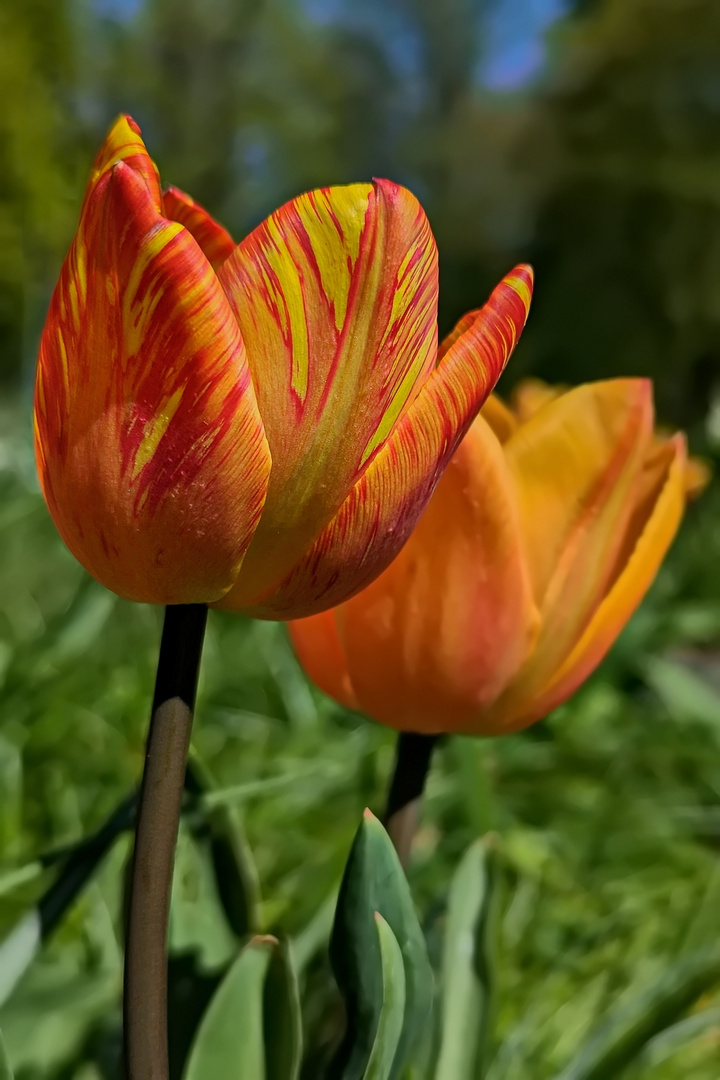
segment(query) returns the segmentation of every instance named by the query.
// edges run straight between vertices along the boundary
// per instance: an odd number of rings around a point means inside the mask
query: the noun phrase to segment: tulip
[[[211,604],[270,619],[306,615],[340,602],[373,579],[399,551],[427,503],[437,480],[503,369],[525,322],[533,284],[530,268],[519,266],[500,283],[484,307],[466,317],[440,361],[437,356],[437,252],[425,213],[410,192],[389,181],[326,188],[303,195],[282,206],[239,244],[193,200],[175,188],[163,191],[134,121],[122,116],[111,131],[93,167],[77,231],[52,299],[41,343],[36,386],[36,453],[41,485],[53,519],[70,550],[96,579],[125,598],[161,604]]]
[[[449,465],[412,537],[395,561],[365,590],[333,610],[289,624],[297,653],[311,679],[338,701],[401,731],[495,735],[524,728],[567,700],[597,666],[648,589],[680,524],[687,498],[708,481],[701,465],[687,458],[684,435],[661,437],[653,433],[652,385],[644,379],[616,379],[561,392],[536,383],[522,386],[512,410],[493,395],[488,401]]]

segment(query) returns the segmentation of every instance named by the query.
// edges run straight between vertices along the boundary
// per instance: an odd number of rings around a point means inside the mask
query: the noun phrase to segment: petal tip
[[[532,298],[534,286],[534,270],[530,264],[518,264],[503,280],[503,284],[510,287],[517,294],[525,309],[526,317],[529,310]]]

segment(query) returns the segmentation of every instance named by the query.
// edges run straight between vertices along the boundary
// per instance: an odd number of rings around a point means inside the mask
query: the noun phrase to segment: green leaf
[[[382,825],[369,811],[365,811],[348,859],[340,892],[330,948],[330,956],[335,976],[346,1003],[347,1025],[345,1037],[331,1066],[330,1075],[339,1080],[362,1080],[369,1063],[383,1008],[383,975],[382,958],[375,918],[376,911],[387,921],[401,949],[405,973],[405,1006],[403,1027],[390,1075],[398,1078],[406,1062],[422,1042],[430,1021],[433,997],[433,977],[421,928],[418,922],[407,882],[393,846]]]
[[[299,978],[310,961],[321,949],[326,948],[331,934],[338,897],[338,890],[334,889],[319,906],[312,917],[306,925],[290,942],[290,948],[294,968]]]
[[[265,979],[273,951],[277,945],[276,938],[256,937],[248,943],[230,969],[211,1001],[201,1023],[191,1050],[185,1073],[185,1080],[259,1080],[265,1080],[265,1067],[263,1039],[263,1000]]]
[[[497,876],[496,857],[489,837],[477,841],[467,850],[454,875],[449,894],[442,976],[442,999],[440,1029],[440,1048],[433,1080],[477,1080],[485,1075],[488,1053],[494,995],[495,900],[497,893],[495,886]]]
[[[209,972],[198,952],[189,950],[182,953],[170,954],[168,961],[168,1030],[169,1072],[171,1078],[178,1078],[182,1076],[197,1031],[210,1002],[231,965],[229,964],[218,972]]]
[[[694,671],[686,664],[665,657],[661,658],[648,658],[643,665],[643,672],[648,683],[664,704],[672,716],[680,720],[690,720],[705,724],[717,732],[720,728],[720,695],[710,682]]]
[[[228,806],[219,806],[207,812],[206,817],[209,834],[208,841],[219,896],[227,919],[235,935],[240,938],[259,929],[259,893],[258,880],[250,850],[236,809]]]
[[[0,944],[0,1007],[10,998],[19,982],[40,950],[42,942],[42,926],[37,908],[33,908],[16,924],[4,940]]]
[[[265,980],[263,1000],[263,1022],[266,1070],[265,1080],[298,1080],[302,1057],[302,1022],[298,983],[287,942],[281,942],[272,953]]]
[[[13,1073],[2,1035],[0,1031],[0,1080],[13,1080]]]
[[[649,1040],[672,1024],[709,988],[720,982],[720,950],[700,953],[669,970],[652,989],[634,1001],[617,1010],[589,1041],[573,1063],[556,1080],[617,1080],[623,1069],[636,1059]]]
[[[195,837],[207,847],[213,869],[218,895],[230,928],[239,940],[259,930],[259,883],[251,852],[236,808],[229,805],[212,803],[212,796],[216,793],[211,775],[194,753],[188,772],[188,786],[200,799],[200,815],[193,829]]]
[[[368,1065],[363,1080],[389,1080],[402,1033],[405,1011],[406,993],[405,972],[401,949],[390,927],[380,914],[376,912],[375,921],[379,943],[382,973],[382,1003],[377,1030]]]

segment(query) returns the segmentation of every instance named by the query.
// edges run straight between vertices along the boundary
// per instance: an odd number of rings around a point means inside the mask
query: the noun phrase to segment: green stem
[[[124,1000],[124,1039],[127,1080],[168,1080],[167,999],[167,927],[173,869],[199,666],[207,615],[206,605],[174,605],[166,608],[136,828],[125,961]]]

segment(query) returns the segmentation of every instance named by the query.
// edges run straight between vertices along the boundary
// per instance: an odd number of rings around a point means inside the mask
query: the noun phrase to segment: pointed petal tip
[[[534,270],[530,264],[518,264],[502,281],[495,291],[496,292],[508,287],[515,292],[521,301],[525,310],[525,318],[527,318],[532,298],[534,286]]]
[[[236,246],[233,239],[224,227],[218,222],[199,204],[190,195],[173,185],[168,185],[162,193],[164,215],[170,219],[179,223],[190,232],[213,267],[216,271],[232,253]]]
[[[120,114],[112,125],[93,163],[86,198],[94,187],[122,161],[143,178],[156,204],[160,206],[160,189],[158,173],[141,136],[141,128],[128,114]]]
[[[142,131],[140,126],[131,115],[121,112],[117,116],[108,129],[108,133],[105,139],[105,143],[111,142],[117,144],[119,138],[126,135],[134,136],[139,139],[142,139]]]
[[[375,192],[391,202],[401,199],[409,200],[422,209],[420,202],[410,189],[401,184],[386,178],[373,177],[372,182]]]

